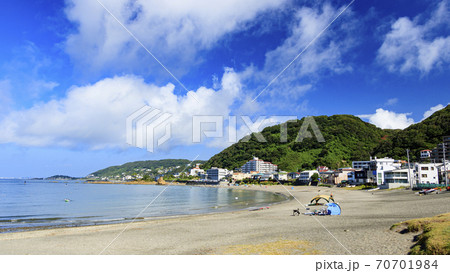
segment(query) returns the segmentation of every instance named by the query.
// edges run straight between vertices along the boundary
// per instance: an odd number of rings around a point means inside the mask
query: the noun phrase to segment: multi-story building
[[[269,162],[266,162],[256,157],[254,157],[254,158],[246,163],[242,166],[242,172],[247,173],[255,172],[260,173],[271,173],[276,171],[278,166]]]
[[[413,177],[414,175],[414,169],[410,169],[408,173],[408,169],[396,169],[398,170],[393,170],[385,171],[384,174],[384,180],[387,187],[390,188],[406,187],[410,186],[410,182],[408,178],[409,176]]]
[[[366,169],[375,168],[372,165],[372,160],[368,161],[353,161],[352,164],[352,168],[355,169]]]
[[[445,148],[445,159],[449,160],[450,158],[450,136],[445,136],[443,139],[443,143],[440,143],[436,148],[432,150],[430,158],[436,162],[443,162],[444,156],[444,146]]]
[[[211,167],[213,168],[207,170],[206,173],[206,179],[209,180],[215,181],[219,181],[225,178],[230,172],[226,169],[219,168],[215,167]]]
[[[420,184],[438,184],[439,180],[438,169],[435,164],[432,163],[428,164],[420,164],[416,163],[414,167],[415,167],[415,183]]]
[[[351,166],[355,169],[360,169],[355,173],[355,177],[359,183],[375,183],[378,185],[384,184],[384,172],[400,168],[402,163],[391,158],[379,158],[375,157],[373,160],[371,157],[369,161],[353,161]],[[365,176],[360,172],[366,172]]]
[[[316,170],[308,170],[310,171],[305,171],[301,172],[299,177],[298,179],[301,184],[309,184],[311,182],[311,178],[314,173],[317,173],[318,175],[318,171]]]

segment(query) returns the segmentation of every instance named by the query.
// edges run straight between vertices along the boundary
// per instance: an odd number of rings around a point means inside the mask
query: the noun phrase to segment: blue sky
[[[291,1],[287,0],[209,1],[128,1],[124,0],[36,1],[3,1],[0,5],[0,34],[2,38],[0,48],[0,177],[42,177],[57,174],[83,176],[102,168],[131,161],[166,158],[207,159],[233,143],[227,138],[229,116],[237,116],[236,134],[239,139],[250,131],[241,117],[248,116],[254,123],[261,115],[276,123],[285,120],[284,116],[354,114],[382,128],[404,128],[423,119],[450,102],[450,1]],[[145,104],[171,114],[171,138],[152,152],[126,144],[126,118]],[[201,143],[193,143],[192,116],[224,116],[224,138],[203,138]],[[159,136],[164,133],[161,128],[154,132]]]

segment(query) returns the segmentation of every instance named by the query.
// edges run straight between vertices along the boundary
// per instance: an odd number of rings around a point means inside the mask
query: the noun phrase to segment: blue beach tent
[[[325,204],[327,205],[327,209],[328,215],[339,215],[341,214],[341,210],[340,206],[336,203],[327,203],[329,204]]]

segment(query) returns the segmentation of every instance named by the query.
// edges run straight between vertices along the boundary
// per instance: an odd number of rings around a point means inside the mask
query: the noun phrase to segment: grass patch
[[[417,255],[450,255],[450,213],[446,213],[437,216],[410,220],[395,224],[391,228],[391,230],[395,230],[401,233],[419,232],[422,231],[420,235],[416,236],[416,242],[413,246],[408,254]]]
[[[321,254],[319,250],[314,249],[312,243],[305,241],[280,240],[278,241],[259,244],[237,245],[227,246],[223,252],[223,254],[236,255],[300,255],[317,255]]]

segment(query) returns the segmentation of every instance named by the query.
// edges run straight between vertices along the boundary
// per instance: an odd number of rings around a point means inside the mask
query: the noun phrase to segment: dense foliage
[[[245,138],[212,157],[204,166],[206,168],[214,166],[232,169],[240,167],[254,156],[278,165],[280,169],[287,171],[295,171],[315,168],[321,165],[336,168],[350,166],[353,160],[368,160],[370,156],[382,157],[386,156],[401,159],[406,158],[406,148],[410,149],[412,161],[418,159],[420,150],[433,148],[442,140],[442,136],[450,135],[450,106],[435,113],[424,121],[410,126],[403,130],[384,130],[351,115],[317,116],[313,118],[325,141],[320,143],[315,136],[311,123],[305,122],[305,118],[287,123],[287,142],[280,142],[281,125],[274,126],[265,128],[261,133],[266,142],[259,142],[253,133],[249,138]],[[300,138],[305,135],[301,129],[303,124],[312,137]]]

